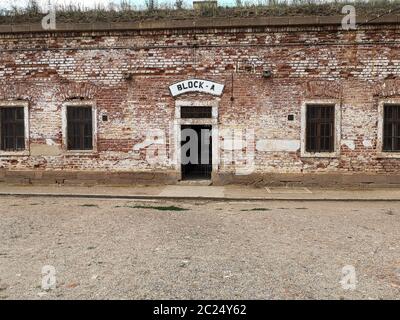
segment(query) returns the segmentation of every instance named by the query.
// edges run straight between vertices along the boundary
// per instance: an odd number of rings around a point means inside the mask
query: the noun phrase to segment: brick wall
[[[242,147],[242,151],[255,150],[255,173],[251,177],[273,174],[342,174],[346,173],[393,174],[400,170],[400,159],[383,157],[377,148],[378,106],[381,100],[400,98],[400,72],[399,25],[368,25],[357,31],[343,31],[334,26],[265,27],[232,28],[111,31],[40,33],[0,33],[0,101],[29,101],[30,143],[30,155],[0,156],[0,167],[5,177],[9,171],[150,172],[165,172],[174,174],[176,167],[168,161],[150,165],[146,160],[146,150],[153,146],[136,150],[134,146],[143,142],[149,129],[165,130],[169,161],[174,150],[173,136],[169,134],[175,118],[175,100],[167,88],[175,82],[195,77],[216,81],[225,85],[224,93],[220,98],[202,94],[188,94],[178,99],[218,101],[218,130],[231,129],[255,130],[255,141]],[[302,157],[298,146],[301,142],[301,106],[308,100],[336,99],[342,108],[340,156],[332,158]],[[64,153],[62,143],[62,103],[77,100],[95,101],[97,110],[97,152],[82,155]],[[240,161],[228,161],[230,150],[225,150],[222,143],[218,154],[223,161],[219,166],[218,174],[231,173],[241,165]],[[266,68],[272,71],[272,78],[263,78],[262,73]],[[294,121],[288,121],[288,114],[294,115]],[[104,114],[108,116],[108,122],[101,121]]]

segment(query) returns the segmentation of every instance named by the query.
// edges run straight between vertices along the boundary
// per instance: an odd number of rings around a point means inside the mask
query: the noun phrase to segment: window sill
[[[0,157],[7,156],[11,156],[9,157],[16,156],[29,156],[30,154],[30,152],[28,151],[0,151]]]
[[[377,154],[377,158],[381,158],[385,159],[389,158],[394,159],[400,159],[400,152],[378,152]]]
[[[97,154],[97,150],[64,150],[64,153],[62,154],[69,156],[67,155],[74,156],[90,155],[94,155]]]
[[[306,152],[308,153],[302,153],[300,157],[303,158],[337,158],[341,155],[340,154],[335,152],[333,153],[310,153]]]

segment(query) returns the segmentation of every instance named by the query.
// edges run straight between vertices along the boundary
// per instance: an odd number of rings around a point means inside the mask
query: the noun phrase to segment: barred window
[[[181,118],[185,119],[186,118],[212,118],[212,107],[187,107],[183,106],[185,107],[181,107]]]
[[[306,113],[306,151],[315,153],[324,152],[334,152],[334,142],[335,140],[334,135],[335,119],[334,121],[335,113],[335,105],[308,105]]]
[[[20,151],[25,150],[25,130],[24,111],[24,107],[4,107],[0,109],[1,140],[1,151]]]
[[[390,152],[396,152],[400,151],[400,105],[385,105],[384,108],[383,141],[383,151]]]
[[[93,130],[92,107],[80,106],[68,106],[67,109],[67,140],[68,138],[67,146],[68,150],[93,150]]]

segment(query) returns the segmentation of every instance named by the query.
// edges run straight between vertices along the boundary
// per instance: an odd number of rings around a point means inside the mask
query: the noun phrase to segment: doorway
[[[207,180],[211,179],[212,169],[212,125],[181,125],[181,164],[182,180]]]

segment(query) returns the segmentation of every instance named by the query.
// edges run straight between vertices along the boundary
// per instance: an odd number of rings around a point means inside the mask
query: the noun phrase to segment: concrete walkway
[[[99,186],[88,187],[80,186],[58,186],[54,185],[48,186],[20,186],[0,184],[0,197],[8,196],[41,197],[39,196],[52,197],[80,198],[129,199],[172,199],[201,200],[230,201],[258,201],[281,200],[324,201],[400,201],[400,189],[391,188],[369,189],[330,189],[286,188],[269,187],[257,188],[249,186],[238,186],[234,185],[224,186],[195,186],[181,185],[159,186],[133,186],[129,187]]]

